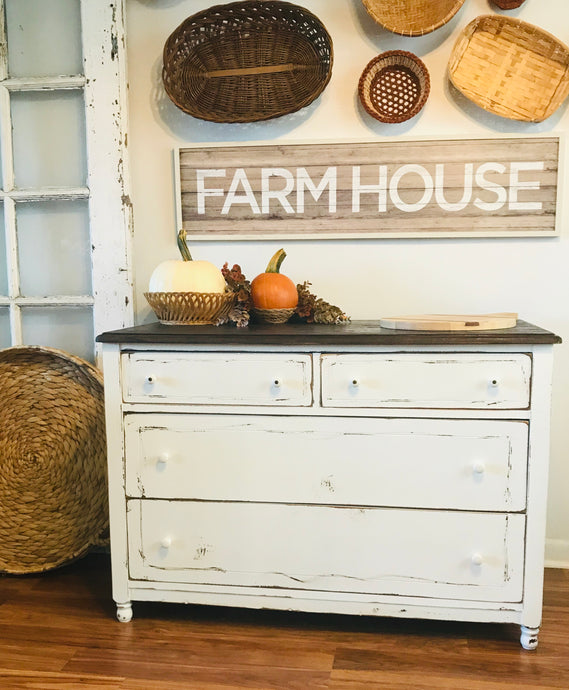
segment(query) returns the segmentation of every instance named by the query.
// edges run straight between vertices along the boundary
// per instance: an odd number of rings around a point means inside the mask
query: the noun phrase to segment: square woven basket
[[[456,88],[477,105],[494,114],[520,121],[539,122],[551,116],[569,95],[569,49],[554,36],[536,26],[512,17],[497,15],[483,15],[478,17],[465,28],[457,40],[451,53],[448,65],[449,78]]]

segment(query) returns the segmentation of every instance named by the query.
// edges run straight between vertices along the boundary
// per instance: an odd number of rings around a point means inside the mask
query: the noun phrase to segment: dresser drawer
[[[130,500],[128,506],[130,578],[216,585],[274,587],[301,590],[336,591],[455,598],[483,601],[519,602],[522,593],[524,516],[460,512],[303,506],[146,500]]]
[[[205,500],[418,507],[497,511],[520,511],[525,509],[528,426],[524,421],[475,420],[391,419],[229,415],[131,414],[125,417],[126,453],[126,487],[128,496]]]
[[[523,409],[529,406],[531,359],[527,354],[491,354],[457,353],[441,354],[419,353],[400,353],[394,354],[326,354],[321,356],[322,396],[322,406],[329,407],[373,408],[377,407],[509,409]]]
[[[122,356],[123,394],[126,402],[150,402],[219,405],[270,405],[307,406],[312,405],[312,355],[275,353],[242,353],[156,352],[152,353],[129,353]]]

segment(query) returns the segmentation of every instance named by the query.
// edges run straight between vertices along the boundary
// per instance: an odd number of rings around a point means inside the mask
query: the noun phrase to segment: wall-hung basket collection
[[[307,106],[322,94],[331,78],[333,59],[332,39],[321,20],[306,8],[281,0],[243,0],[213,6],[189,17],[172,32],[164,45],[162,74],[165,91],[177,107],[194,117],[215,122],[240,123],[266,120],[295,112]],[[489,112],[510,119],[537,122],[549,117],[569,95],[569,48],[540,28],[508,16],[483,15],[469,24],[459,37],[452,51],[448,66],[448,78],[466,97]],[[383,123],[403,122],[417,115],[425,105],[430,91],[430,76],[422,60],[409,51],[391,50],[380,54],[368,62],[358,80],[358,94],[363,107],[370,116]],[[462,8],[466,0],[361,0],[364,7],[377,24],[395,34],[412,37],[425,35],[447,24]],[[496,7],[506,11],[521,6],[525,0],[491,0]]]
[[[332,40],[321,21],[308,10],[288,2],[245,0],[246,1],[214,6],[189,17],[172,33],[166,42],[163,54],[163,83],[168,96],[183,111],[195,117],[216,122],[250,122],[268,119],[294,112],[308,105],[320,95],[330,80],[333,60]]]

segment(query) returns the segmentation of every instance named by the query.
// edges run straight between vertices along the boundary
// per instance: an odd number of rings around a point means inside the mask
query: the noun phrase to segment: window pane
[[[13,92],[11,98],[11,105],[13,124],[13,139],[15,180],[17,188],[35,188],[45,186],[84,186],[86,182],[86,167],[84,109],[83,91],[78,90],[48,92]]]
[[[0,349],[8,347],[11,345],[11,340],[9,318],[9,307],[0,307]]]
[[[55,76],[65,74],[80,74],[82,70],[80,11],[80,2],[76,0],[5,0],[8,43],[8,67],[10,77],[35,76]]]
[[[88,307],[22,307],[22,328],[24,345],[39,345],[57,348],[78,356],[93,363],[94,359],[94,337],[92,321],[92,310]]]
[[[22,296],[92,295],[88,209],[87,200],[75,201],[49,201],[17,204],[16,211],[21,292]]]
[[[2,203],[0,203],[0,295],[7,296],[8,294],[8,281],[7,266],[6,245],[5,238],[4,215],[4,207]]]

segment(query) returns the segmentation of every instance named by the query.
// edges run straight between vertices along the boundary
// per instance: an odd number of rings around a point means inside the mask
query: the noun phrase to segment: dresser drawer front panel
[[[322,404],[326,407],[347,407],[360,408],[387,407],[505,409],[526,409],[529,405],[531,358],[527,354],[486,354],[454,353],[446,354],[400,353],[396,354],[327,354],[321,356],[322,388]]]
[[[308,406],[312,405],[312,355],[268,353],[132,353],[123,355],[124,400],[128,402],[151,402],[213,405]]]
[[[458,598],[481,601],[520,602],[522,592],[524,516],[433,511],[296,506],[269,504],[220,503],[147,500],[131,500],[128,511],[130,578],[202,584],[270,587],[311,590]]]
[[[518,511],[525,509],[528,425],[523,421],[473,420],[308,418],[284,416],[145,414],[126,415],[127,495],[137,497],[300,503],[414,507],[498,511]]]

